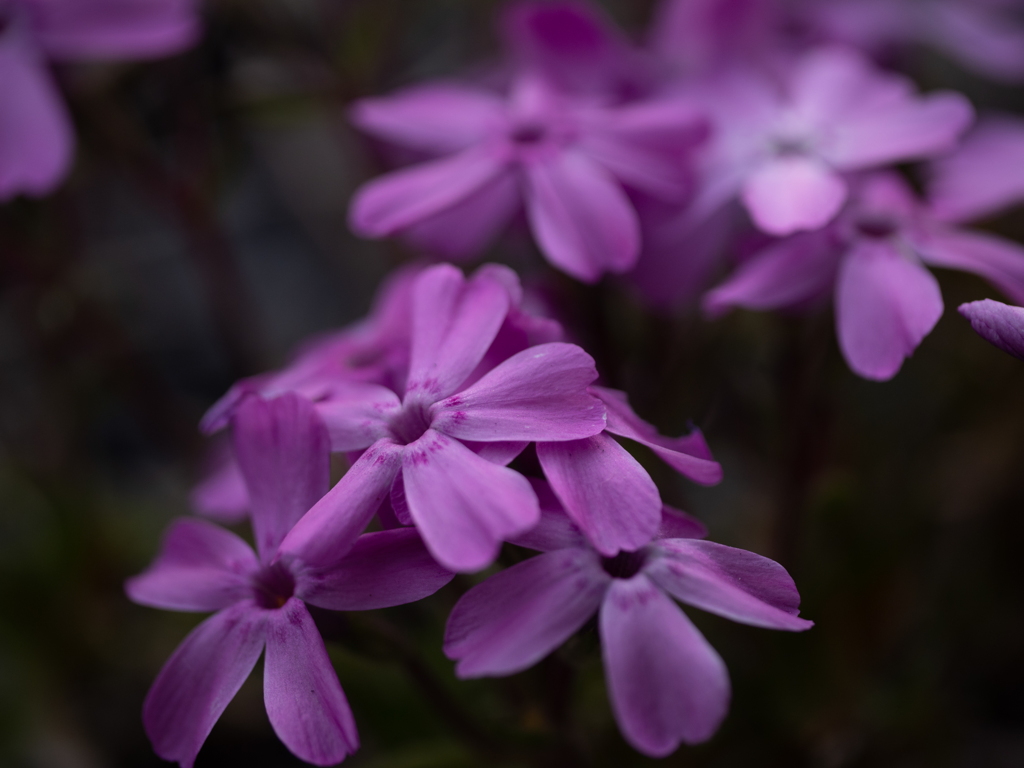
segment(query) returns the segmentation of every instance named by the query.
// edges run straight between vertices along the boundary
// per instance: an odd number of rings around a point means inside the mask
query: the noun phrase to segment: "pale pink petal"
[[[937,281],[926,269],[906,258],[888,244],[861,241],[848,253],[841,266],[836,293],[836,321],[840,347],[849,367],[861,377],[877,380],[890,380],[899,370],[905,358],[909,356],[937,322],[943,311],[942,297]]]
[[[194,629],[178,647],[159,673],[144,701],[142,715],[144,727],[157,755],[166,760],[179,763],[184,768],[191,768],[199,750],[223,711],[251,672],[264,648],[266,633],[266,613],[247,600],[211,616]]]
[[[205,466],[205,477],[193,489],[190,495],[190,504],[194,511],[219,522],[229,524],[238,522],[246,518],[250,506],[249,493],[240,469],[234,457],[230,441],[226,440],[219,440],[209,449]]]
[[[254,397],[244,401],[238,409],[233,421],[235,454],[248,487],[251,501],[251,517],[258,551],[262,560],[266,562],[273,558],[278,546],[297,521],[324,496],[330,486],[330,443],[326,428],[309,401],[299,396],[289,393],[269,401]]]
[[[369,610],[394,606],[416,601],[431,595],[450,581],[454,575],[437,564],[426,549],[418,532],[412,529],[394,529],[363,534],[340,562],[325,570],[301,571],[296,574],[296,595],[308,604],[332,610],[345,611]]]
[[[605,419],[601,403],[587,391],[587,386],[598,377],[593,358],[577,346],[563,343],[552,343],[531,347],[508,359],[469,388],[435,404],[431,409],[433,428],[457,438],[478,441],[524,441],[576,439],[596,434],[604,429]]]
[[[920,257],[927,265],[967,271],[982,276],[1016,302],[1024,304],[1024,248],[1021,244],[986,233],[942,227],[932,227],[914,237],[913,242]]]
[[[545,475],[569,516],[581,529],[596,549],[605,556],[613,556],[621,550],[635,550],[649,542],[657,532],[661,519],[661,501],[656,485],[640,464],[610,436],[603,433],[586,439],[565,442],[537,443],[537,455]]]
[[[901,105],[913,99],[913,83],[907,78],[879,71],[866,56],[849,47],[830,45],[814,49],[800,59],[795,68],[790,85],[790,101],[803,119],[810,124],[834,126],[842,123],[852,115],[871,113],[882,106]]]
[[[526,531],[539,520],[538,501],[528,481],[513,470],[493,464],[479,457],[459,442],[429,429],[424,436],[407,447],[403,465],[403,480],[409,510],[428,548],[440,564],[453,571],[470,572],[480,570],[493,562],[504,539]]]
[[[706,537],[708,532],[704,524],[690,515],[680,510],[664,505],[662,509],[661,523],[656,538],[661,539],[702,539]]]
[[[607,685],[614,714],[624,736],[638,751],[653,757],[663,757],[674,751],[680,743],[695,744],[709,739],[717,729],[727,713],[730,696],[728,673],[722,660],[680,609],[641,573],[629,580],[616,580],[611,585],[601,607],[599,622]]]
[[[959,312],[970,321],[974,330],[991,343],[1017,358],[1024,360],[1024,308],[1007,305],[987,299],[964,304],[959,307]]]
[[[354,103],[350,111],[350,120],[360,129],[375,136],[408,148],[439,154],[446,154],[463,150],[483,140],[490,134],[501,130],[505,120],[503,102],[497,94],[476,87],[453,82],[437,82],[408,88],[382,97],[364,98]]]
[[[588,549],[587,541],[580,530],[567,515],[564,508],[547,481],[537,478],[529,478],[530,483],[537,496],[540,508],[540,518],[537,524],[524,533],[507,539],[511,544],[542,552],[549,552],[562,549]]]
[[[527,189],[527,211],[532,230],[543,253],[552,264],[572,276],[586,282],[596,282],[604,272],[624,272],[633,267],[638,257],[640,248],[640,233],[637,215],[625,193],[612,176],[580,151],[569,149],[545,161],[532,164],[526,169]]]
[[[715,461],[700,430],[694,427],[690,434],[675,439],[660,435],[655,427],[639,418],[632,409],[624,392],[592,385],[591,392],[602,400],[607,410],[607,431],[638,442],[652,449],[657,456],[686,477],[702,485],[714,485],[722,480],[722,466]]]
[[[847,186],[841,177],[818,159],[800,155],[779,156],[763,164],[745,180],[741,193],[741,199],[758,228],[772,235],[783,236],[803,230],[817,230],[831,221],[839,211],[847,196]]]
[[[810,628],[814,623],[798,617],[800,597],[794,582],[785,569],[776,562],[747,551],[728,547],[712,542],[680,538],[659,541],[656,546],[663,556],[654,558],[642,569],[649,579],[680,601],[738,622],[761,627],[791,631],[802,631]]]
[[[397,395],[386,387],[368,383],[352,383],[340,388],[330,398],[316,403],[314,407],[328,429],[332,452],[344,452],[363,449],[390,434],[387,419],[400,409],[401,404]]]
[[[276,734],[289,750],[300,759],[318,766],[333,766],[358,749],[359,739],[352,713],[317,628],[301,600],[293,597],[281,608],[267,613],[266,652],[264,675],[264,699],[269,720]]]
[[[444,653],[457,662],[456,673],[460,678],[507,675],[526,669],[542,659],[573,635],[596,612],[611,579],[602,569],[598,557],[588,549],[566,549],[538,555],[498,573],[466,593],[453,608],[445,632]]]
[[[172,524],[164,535],[158,555],[147,571],[126,581],[125,587],[128,597],[136,603],[169,610],[205,612],[219,610],[252,595],[249,577],[259,569],[259,562],[248,544],[231,532],[200,519],[179,519]]]

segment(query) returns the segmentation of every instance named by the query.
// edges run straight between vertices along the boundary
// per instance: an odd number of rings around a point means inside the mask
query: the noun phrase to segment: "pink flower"
[[[432,594],[453,577],[433,561],[414,530],[404,529],[359,535],[381,500],[362,493],[360,469],[355,468],[329,492],[329,445],[327,432],[308,401],[289,393],[269,402],[250,397],[240,406],[235,421],[235,447],[252,502],[252,520],[258,555],[238,536],[201,520],[179,520],[166,533],[159,556],[148,570],[125,584],[129,597],[138,603],[171,610],[216,612],[188,634],[160,672],[144,702],[142,722],[157,754],[189,768],[217,719],[248,676],[265,648],[264,697],[270,722],[281,741],[299,758],[317,765],[334,765],[360,746],[351,710],[306,604],[334,610],[365,610],[407,603]],[[324,510],[348,522],[317,542],[317,547],[287,546],[286,534],[309,509],[312,515]]]
[[[729,675],[721,658],[671,598],[742,623],[790,631],[806,631],[813,623],[798,617],[799,596],[791,578],[779,564],[752,553],[692,538],[704,536],[704,527],[684,514],[665,508],[657,539],[635,551],[604,559],[561,512],[553,495],[538,483],[544,515],[538,527],[516,542],[544,552],[493,576],[464,595],[453,609],[447,625],[444,650],[448,657],[457,660],[456,673],[461,678],[508,675],[532,666],[572,636],[597,611],[607,685],[615,717],[625,738],[639,751],[656,758],[670,754],[682,742],[693,744],[711,738],[727,712],[730,695]]]
[[[864,178],[843,215],[828,229],[782,239],[747,260],[727,281],[705,295],[704,308],[714,315],[737,305],[755,310],[805,305],[833,291],[839,344],[850,369],[867,379],[890,380],[942,315],[943,303],[938,283],[924,265],[962,270],[981,275],[1019,302],[1024,300],[1024,247],[987,234],[958,229],[937,220],[915,198],[905,183],[895,174],[879,173]]]
[[[66,176],[73,156],[74,135],[70,119],[48,69],[47,60],[63,61],[102,58],[145,58],[173,53],[193,44],[199,32],[194,0],[7,0],[0,5],[0,201],[17,194],[45,195]]]
[[[997,347],[1019,359],[1024,360],[1024,308],[1004,304],[990,299],[963,304],[959,308],[960,314],[967,318],[976,332]]]

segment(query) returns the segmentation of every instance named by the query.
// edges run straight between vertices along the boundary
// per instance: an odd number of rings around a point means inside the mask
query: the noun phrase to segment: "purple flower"
[[[470,85],[439,83],[411,88],[389,97],[364,99],[356,104],[351,115],[356,125],[378,137],[437,158],[369,182],[356,193],[350,209],[350,224],[357,233],[373,238],[402,233],[450,258],[477,254],[524,204],[531,229],[545,257],[556,267],[581,280],[593,282],[606,272],[625,272],[634,266],[640,249],[639,223],[626,188],[664,199],[682,200],[691,188],[689,155],[705,134],[705,122],[685,103],[675,100],[609,106],[561,92],[536,73],[525,73],[515,80],[507,96]]]
[[[265,649],[264,696],[269,720],[282,742],[299,758],[317,765],[334,765],[359,747],[353,716],[306,604],[334,610],[364,610],[403,604],[431,595],[453,577],[433,561],[414,530],[404,529],[359,535],[381,500],[364,492],[361,469],[356,467],[329,492],[329,443],[325,428],[308,402],[290,393],[270,402],[251,397],[238,408],[234,434],[236,451],[252,502],[252,520],[258,555],[240,538],[210,523],[196,519],[175,521],[165,536],[159,556],[146,572],[127,581],[126,592],[137,603],[172,610],[217,612],[190,632],[162,669],[143,703],[143,723],[158,755],[189,768],[217,719],[241,686]],[[312,547],[288,546],[285,535],[308,510],[346,521]]]
[[[0,200],[19,194],[41,195],[49,192],[66,176],[73,154],[74,137],[70,118],[48,69],[47,60],[63,61],[102,58],[143,58],[170,54],[191,45],[199,32],[194,0],[6,0],[0,4]]]
[[[804,306],[833,291],[840,348],[851,369],[867,379],[890,380],[942,315],[943,303],[938,283],[924,265],[963,270],[981,275],[1019,302],[1024,300],[1024,247],[984,233],[958,229],[937,220],[926,208],[918,203],[905,183],[895,174],[879,173],[864,178],[842,216],[829,228],[780,240],[747,260],[727,281],[705,295],[704,309],[714,315],[735,306],[757,309]]]
[[[1024,308],[1008,305],[988,299],[962,304],[958,311],[970,321],[975,331],[991,343],[1008,353],[1024,361]]]
[[[798,617],[799,596],[791,578],[779,564],[752,553],[692,538],[704,535],[703,526],[682,514],[666,508],[658,538],[640,549],[603,559],[558,509],[557,500],[538,483],[544,516],[537,528],[516,542],[544,552],[493,576],[464,595],[454,607],[447,626],[444,649],[447,656],[457,661],[456,674],[463,678],[506,675],[526,669],[557,648],[598,612],[605,673],[614,715],[626,739],[641,752],[658,758],[673,752],[681,742],[696,743],[710,738],[725,716],[730,696],[728,673],[721,659],[671,598],[742,623],[791,631],[807,630],[813,623]]]

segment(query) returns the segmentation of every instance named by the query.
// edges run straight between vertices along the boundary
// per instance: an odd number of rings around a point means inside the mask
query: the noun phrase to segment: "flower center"
[[[255,602],[261,607],[267,609],[279,609],[293,596],[295,588],[295,582],[293,577],[286,567],[280,563],[262,568],[255,576],[252,583]]]
[[[516,144],[529,146],[538,144],[547,137],[548,132],[545,126],[534,123],[527,123],[514,127],[510,133],[511,140]]]
[[[407,445],[418,440],[430,427],[431,423],[426,407],[423,403],[414,401],[403,406],[390,420],[389,427],[395,441],[402,445]]]
[[[885,239],[890,237],[896,233],[897,227],[895,223],[886,217],[880,216],[871,216],[869,215],[858,218],[854,225],[859,235],[872,239]]]
[[[601,559],[603,570],[616,579],[629,579],[636,575],[642,568],[646,560],[646,556],[643,550],[633,552],[621,552],[613,557],[605,557]]]

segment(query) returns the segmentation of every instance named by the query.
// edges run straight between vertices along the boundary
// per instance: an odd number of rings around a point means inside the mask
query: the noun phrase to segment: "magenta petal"
[[[656,584],[682,602],[736,621],[760,627],[792,631],[802,631],[810,628],[814,623],[798,617],[800,597],[792,578],[782,566],[771,560],[750,552],[711,542],[680,538],[658,541],[657,548],[664,556],[656,558],[644,568],[644,573]]]
[[[425,220],[464,201],[505,172],[505,161],[488,146],[471,148],[456,154],[390,173],[366,183],[355,194],[351,203],[349,218],[351,228],[358,234],[368,237],[386,237]]]
[[[934,227],[914,239],[913,243],[922,259],[927,265],[967,271],[982,276],[1018,303],[1024,303],[1024,248],[1021,244],[986,233],[942,227]]]
[[[492,463],[502,466],[506,466],[523,452],[529,444],[528,442],[520,441],[479,442],[463,440],[464,444],[480,457]]]
[[[437,564],[426,549],[418,532],[412,529],[395,529],[363,534],[340,562],[323,571],[299,573],[296,578],[298,596],[309,604],[332,610],[345,611],[368,610],[394,606],[416,601],[431,595],[450,581],[454,575]]]
[[[126,593],[133,602],[164,609],[202,612],[222,609],[251,594],[249,576],[259,568],[259,562],[249,545],[233,533],[205,521],[196,519],[180,519],[172,523],[164,535],[159,553],[150,567],[143,573],[126,581]]]
[[[847,255],[841,267],[836,293],[836,318],[840,347],[849,367],[861,377],[877,380],[890,380],[937,322],[943,312],[943,302],[937,281],[924,267],[911,261],[887,244],[860,242]]]
[[[284,559],[298,558],[306,567],[326,569],[339,562],[355,543],[388,494],[401,465],[402,447],[386,441],[380,441],[362,454],[338,483],[304,515],[283,540],[279,550]]]
[[[72,163],[74,140],[71,123],[61,98],[41,56],[28,40],[24,22],[17,18],[0,31],[0,201],[20,193],[39,195],[50,193],[63,179]]]
[[[572,520],[577,524],[597,550],[605,556],[613,556],[621,550],[635,550],[649,542],[657,532],[661,519],[661,501],[656,485],[640,464],[610,436],[604,433],[582,440],[537,444],[537,454],[546,477]]]
[[[330,437],[331,451],[344,452],[363,449],[389,434],[387,417],[400,409],[401,404],[396,394],[388,388],[374,384],[353,383],[341,387],[331,398],[316,403],[316,411],[324,421]]]
[[[467,280],[457,268],[443,264],[427,269],[417,281],[414,294],[412,346],[406,398],[417,397],[432,403],[451,394],[466,380],[483,357],[497,334],[508,313],[510,304],[508,291],[502,283],[483,273]]]
[[[264,696],[267,713],[275,733],[290,751],[304,761],[320,766],[334,765],[359,748],[359,740],[353,716],[316,625],[301,600],[293,597],[281,608],[267,613],[266,650],[264,677]]]
[[[264,647],[266,633],[265,618],[267,614],[248,601],[233,606],[211,616],[196,627],[179,646],[161,670],[145,699],[142,715],[144,727],[156,753],[165,760],[179,762],[182,768],[191,768],[198,752],[219,717],[253,669]]]
[[[598,377],[593,358],[574,344],[552,343],[531,347],[503,362],[470,387],[434,405],[431,410],[434,429],[457,438],[476,441],[524,441],[576,439],[596,434],[604,429],[605,419],[601,402],[587,392],[587,386]]]
[[[544,552],[573,548],[585,549],[589,546],[581,531],[567,515],[564,508],[547,481],[535,478],[530,478],[531,485],[537,496],[540,508],[540,518],[537,524],[524,533],[508,538],[509,543],[526,548]]]
[[[607,410],[607,431],[640,443],[652,449],[656,455],[684,476],[702,485],[714,485],[722,480],[722,466],[715,461],[700,430],[694,427],[690,434],[675,439],[660,435],[654,427],[637,416],[630,406],[625,393],[603,387],[591,386],[591,392],[601,399]]]
[[[361,99],[352,106],[350,116],[353,124],[367,133],[408,148],[439,154],[446,154],[463,150],[486,138],[488,134],[501,129],[504,121],[504,106],[499,96],[479,88],[452,82],[438,82],[409,88],[387,96]]]
[[[602,604],[599,621],[607,683],[614,714],[624,737],[639,751],[652,757],[664,757],[676,749],[681,742],[692,744],[707,740],[716,731],[727,712],[730,696],[728,673],[720,657],[679,608],[643,575],[613,582]]]
[[[235,453],[250,492],[252,520],[257,547],[262,560],[269,561],[285,536],[298,520],[324,496],[330,486],[330,443],[326,428],[309,401],[291,392],[268,402],[256,397],[245,400],[238,409],[233,422]]]
[[[708,533],[706,526],[694,517],[680,510],[664,505],[662,509],[662,517],[661,522],[656,539],[704,539]]]
[[[504,539],[526,531],[540,518],[537,499],[525,477],[509,469],[495,465],[479,457],[460,443],[433,430],[428,430],[424,436],[407,447],[403,465],[403,480],[409,510],[430,551],[440,564],[453,571],[470,572],[480,570],[493,562]]]
[[[190,495],[190,504],[194,511],[219,522],[230,524],[243,520],[247,515],[250,505],[249,495],[245,480],[236,461],[229,441],[214,443],[208,453],[206,476],[193,489]]]
[[[964,304],[959,307],[959,312],[970,321],[975,331],[994,345],[1017,358],[1024,360],[1024,308],[1007,305],[987,299]]]
[[[773,235],[782,236],[803,230],[817,230],[833,219],[847,198],[847,186],[841,177],[818,159],[805,156],[793,155],[779,157],[765,163],[746,179],[741,193],[742,201],[759,229]]]
[[[585,282],[596,282],[604,272],[625,272],[635,265],[640,251],[640,233],[637,215],[624,191],[609,173],[580,151],[567,150],[548,160],[527,167],[527,211],[532,230],[543,253],[554,266]]]
[[[587,549],[566,549],[539,555],[517,564],[491,577],[465,594],[453,608],[445,632],[444,653],[457,662],[456,673],[460,678],[507,675],[526,669],[549,654],[586,623],[598,608],[611,578],[604,572],[596,555]]]

